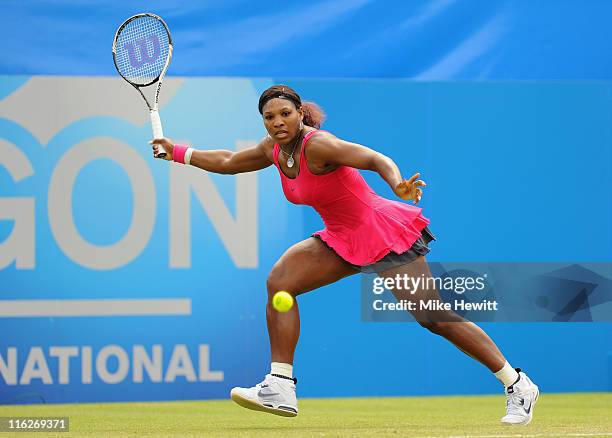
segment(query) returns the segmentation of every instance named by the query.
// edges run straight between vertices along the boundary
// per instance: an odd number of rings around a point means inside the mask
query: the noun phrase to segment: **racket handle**
[[[160,118],[158,110],[155,109],[150,111],[150,115],[153,132],[154,139],[159,139],[164,137]],[[159,153],[154,157],[159,158],[163,158],[168,154],[160,144],[159,146]]]

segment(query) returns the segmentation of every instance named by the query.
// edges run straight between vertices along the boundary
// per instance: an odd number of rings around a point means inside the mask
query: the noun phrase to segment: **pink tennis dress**
[[[422,209],[405,203],[386,199],[376,194],[365,181],[359,171],[353,167],[342,166],[325,175],[315,175],[309,170],[305,156],[307,141],[318,131],[309,131],[303,140],[301,148],[299,172],[296,178],[288,178],[281,169],[278,161],[279,145],[274,144],[273,161],[279,171],[285,196],[291,203],[312,206],[320,215],[325,225],[324,229],[314,233],[346,261],[354,265],[363,266],[372,264],[380,260],[392,251],[398,254],[405,253],[421,236],[421,232],[430,222],[421,213]]]

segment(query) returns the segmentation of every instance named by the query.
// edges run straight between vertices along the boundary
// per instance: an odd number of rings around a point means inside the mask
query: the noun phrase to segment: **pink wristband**
[[[185,164],[185,155],[188,149],[188,147],[184,145],[179,144],[175,144],[173,150],[173,161],[183,164]]]

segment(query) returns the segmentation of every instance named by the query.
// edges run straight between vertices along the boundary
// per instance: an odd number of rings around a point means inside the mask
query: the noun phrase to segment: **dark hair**
[[[305,125],[319,129],[325,119],[325,115],[321,108],[314,102],[306,102],[302,103],[300,96],[289,86],[280,84],[269,87],[260,95],[258,108],[261,115],[263,112],[263,108],[268,101],[275,98],[282,98],[291,101],[297,109],[302,109],[304,117],[303,121]]]
[[[304,102],[302,105],[303,116],[303,121],[305,125],[313,127],[319,129],[324,121],[326,116],[322,109],[314,102]]]

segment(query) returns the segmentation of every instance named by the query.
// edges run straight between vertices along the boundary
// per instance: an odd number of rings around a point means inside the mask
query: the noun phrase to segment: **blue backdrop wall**
[[[161,111],[167,135],[205,149],[240,149],[253,144],[265,134],[255,106],[260,92],[273,83],[286,82],[323,107],[330,117],[324,128],[343,138],[364,144],[393,157],[405,174],[420,170],[428,185],[422,206],[438,239],[429,258],[434,261],[517,261],[608,262],[612,260],[611,145],[612,107],[610,37],[602,19],[611,7],[604,2],[468,2],[391,2],[393,13],[376,2],[313,2],[280,10],[236,0],[224,3],[152,4],[107,9],[108,1],[78,5],[67,2],[5,2],[12,27],[7,33],[16,55],[0,63],[0,178],[0,402],[71,401],[224,398],[232,386],[254,384],[268,371],[269,361],[264,309],[266,273],[286,248],[322,226],[315,213],[285,202],[275,169],[237,176],[213,175],[151,159],[147,145],[151,130],[138,94],[113,74],[109,41],[118,23],[143,8],[164,15],[174,35],[175,57],[162,92]],[[302,396],[493,393],[501,388],[485,369],[415,324],[361,322],[358,276],[301,297],[302,333],[295,364]],[[609,323],[482,324],[514,364],[526,368],[544,391],[605,391],[611,388],[612,327]],[[376,174],[364,175],[380,194],[393,195]],[[72,305],[72,316],[58,316]],[[83,19],[95,13],[94,24]],[[239,76],[234,78],[185,76]]]
[[[579,3],[572,0],[515,1],[511,0],[422,0],[402,1],[350,0],[271,3],[256,3],[244,0],[184,2],[160,1],[115,2],[107,0],[80,2],[65,0],[39,0],[33,1],[5,0],[2,7],[5,20],[4,44],[12,55],[0,60],[0,72],[15,74],[114,75],[114,68],[105,55],[110,54],[109,38],[124,18],[143,11],[155,12],[164,17],[170,25],[176,46],[171,73],[177,75],[328,77],[374,77],[448,80],[453,79],[609,79],[612,73],[612,48],[608,23],[612,5],[607,0],[587,0]]]

